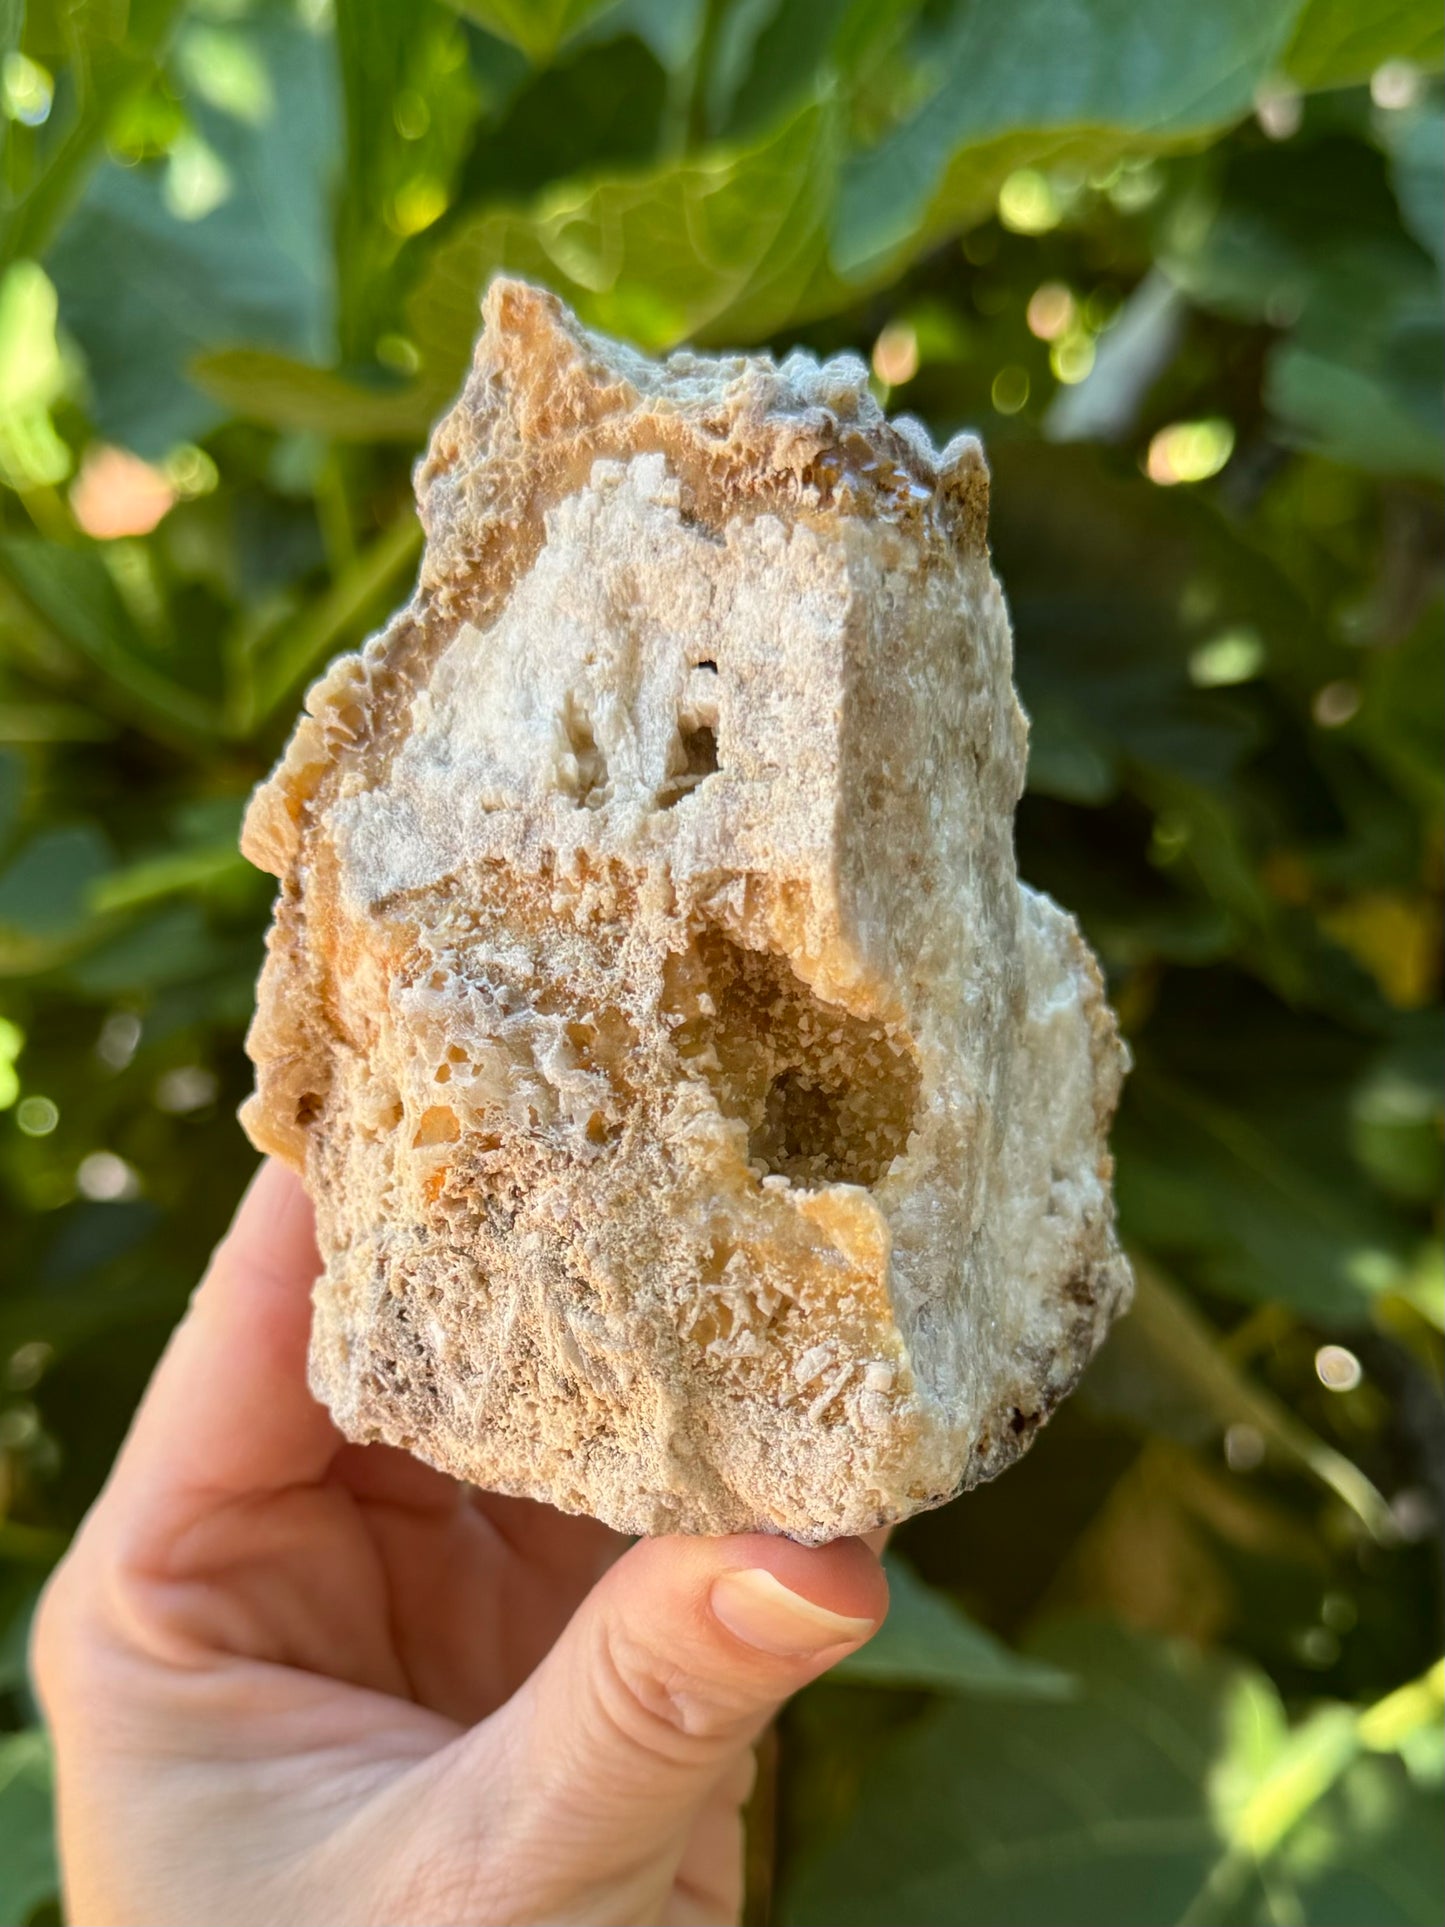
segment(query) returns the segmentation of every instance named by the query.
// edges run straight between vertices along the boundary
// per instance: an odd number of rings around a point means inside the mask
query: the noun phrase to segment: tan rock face
[[[584,331],[551,296],[505,281],[492,286],[472,376],[417,475],[428,545],[415,600],[316,687],[284,761],[251,804],[244,848],[282,883],[250,1046],[258,1082],[243,1119],[255,1142],[301,1169],[316,1201],[325,1272],[316,1290],[311,1382],[349,1437],[395,1442],[458,1476],[645,1532],[779,1530],[813,1542],[906,1517],[1006,1467],[1077,1377],[1131,1288],[1113,1233],[1106,1133],[1125,1061],[1094,963],[1070,918],[1015,880],[1011,821],[1024,776],[1026,727],[1012,689],[1008,617],[985,550],[987,478],[977,441],[962,436],[938,456],[916,424],[884,421],[857,361],[672,358],[660,367]]]

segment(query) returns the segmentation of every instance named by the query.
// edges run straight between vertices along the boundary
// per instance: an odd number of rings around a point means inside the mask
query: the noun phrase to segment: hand
[[[84,1927],[309,1923],[433,1927],[454,1923],[690,1923],[734,1921],[741,1899],[741,1810],[752,1784],[752,1744],[782,1700],[868,1638],[886,1610],[886,1585],[873,1552],[856,1540],[811,1550],[774,1537],[625,1541],[598,1524],[533,1503],[479,1495],[390,1448],[346,1445],[305,1387],[310,1282],[318,1270],[309,1207],[297,1180],[275,1163],[262,1168],[159,1367],[107,1486],[47,1590],[37,1619],[34,1672],[56,1745],[60,1845],[69,1917]]]

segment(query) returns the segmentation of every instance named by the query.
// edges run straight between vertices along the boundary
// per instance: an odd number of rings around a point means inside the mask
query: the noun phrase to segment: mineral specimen
[[[775,1530],[814,1542],[904,1518],[1002,1470],[1072,1386],[1131,1287],[1113,1232],[1106,1134],[1125,1062],[1095,965],[1070,917],[1016,880],[1012,833],[1027,747],[1004,604],[986,553],[987,470],[971,435],[937,453],[917,423],[884,419],[857,360],[673,357],[659,365],[585,330],[546,292],[496,281],[470,378],[417,473],[427,548],[415,597],[386,630],[318,682],[283,762],[251,803],[243,847],[282,882],[249,1046],[258,1078],[243,1119],[254,1141],[306,1175],[326,1269],[315,1290],[311,1382],[349,1438],[389,1441],[476,1485],[590,1513],[630,1532]]]

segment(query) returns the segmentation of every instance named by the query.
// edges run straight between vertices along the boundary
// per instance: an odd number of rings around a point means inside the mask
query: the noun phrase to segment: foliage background
[[[404,0],[0,0],[0,1180],[5,1214],[0,1369],[0,1923],[54,1917],[46,1758],[23,1677],[24,1624],[37,1587],[102,1477],[142,1383],[252,1162],[232,1119],[269,887],[234,854],[241,800],[281,743],[306,680],[402,597],[418,548],[407,470],[465,366],[484,277],[502,263],[554,285],[596,322],[657,350],[682,340],[872,351],[879,391],[935,429],[981,426],[994,464],[994,532],[1035,736],[1018,838],[1023,872],[1077,910],[1102,957],[1137,1061],[1116,1135],[1123,1229],[1140,1265],[1139,1307],[1019,1470],[898,1535],[894,1619],[874,1649],[791,1711],[753,1842],[753,1917],[798,1923],[1439,1922],[1441,1377],[1439,996],[1441,908],[1442,31],[1434,0]]]

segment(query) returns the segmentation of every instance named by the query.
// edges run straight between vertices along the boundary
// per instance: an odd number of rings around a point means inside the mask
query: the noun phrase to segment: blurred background
[[[1441,1917],[1441,1081],[1443,32],[1435,0],[338,0],[0,0],[0,1873],[0,1924],[56,1919],[46,1751],[23,1675],[26,1623],[37,1589],[104,1475],[142,1384],[254,1162],[232,1118],[249,1080],[241,1049],[271,890],[235,853],[242,801],[282,744],[306,682],[406,596],[419,550],[408,472],[467,363],[482,284],[501,265],[548,283],[595,323],[656,351],[684,342],[862,351],[886,406],[984,434],[994,474],[993,545],[1013,611],[1033,761],[1017,829],[1022,873],[1076,911],[1103,960],[1136,1063],[1116,1132],[1122,1226],[1140,1275],[1138,1307],[1019,1469],[897,1536],[894,1619],[877,1645],[787,1714],[752,1835],[751,1918],[782,1923],[1437,1924]]]

